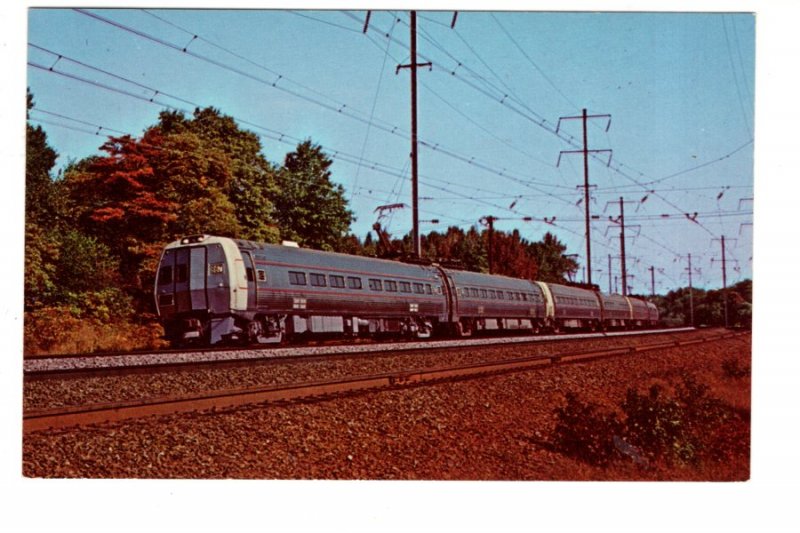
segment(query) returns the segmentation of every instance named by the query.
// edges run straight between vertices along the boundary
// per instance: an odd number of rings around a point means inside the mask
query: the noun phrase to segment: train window
[[[392,280],[385,280],[384,283],[384,287],[386,291],[391,292],[397,292],[398,288],[397,287],[397,282]]]
[[[348,276],[347,281],[348,288],[353,289],[362,289],[362,282],[360,278],[354,277],[349,277]]]
[[[514,293],[510,291],[507,291],[507,295],[509,300],[514,300]]]
[[[521,293],[517,292],[516,295],[516,300],[521,301],[522,301],[522,297]]]
[[[172,277],[172,266],[165,266],[160,269],[158,278],[159,278],[158,285],[164,285],[171,284],[173,280]]]
[[[504,298],[504,294],[503,291],[498,290],[497,293],[497,298],[501,300],[505,299]]]
[[[262,282],[266,282],[267,281],[266,272],[264,269],[258,269],[257,272],[257,280]]]
[[[496,291],[491,289],[488,291],[490,299],[496,299]]]
[[[335,275],[330,275],[329,278],[330,285],[331,287],[340,288],[344,288],[345,286],[344,276]]]
[[[521,296],[523,301],[528,301],[528,297],[527,293],[522,293]]]
[[[479,297],[479,292],[477,288],[470,288],[470,290],[471,296],[476,298]]]
[[[186,282],[188,278],[188,272],[186,264],[180,264],[176,266],[175,277],[175,281],[179,283]]]
[[[424,294],[424,285],[421,283],[414,283],[413,285],[414,291],[415,293],[420,294]]]
[[[410,293],[411,291],[411,284],[408,282],[399,282],[400,290],[402,292]]]
[[[250,266],[246,268],[246,273],[247,281],[250,282],[254,282],[255,279],[253,270]]]
[[[306,278],[305,273],[301,272],[297,272],[289,271],[289,281],[291,285],[306,285]]]
[[[326,277],[324,274],[312,273],[310,275],[310,283],[312,286],[323,287],[327,286],[326,281]]]
[[[483,298],[488,298],[488,294],[486,289],[480,289],[480,297]]]
[[[433,294],[432,286],[430,284],[426,284],[425,287],[426,294]]]
[[[370,279],[369,278],[368,283],[370,290],[377,291],[381,291],[382,289],[382,285],[381,280],[377,279]]]

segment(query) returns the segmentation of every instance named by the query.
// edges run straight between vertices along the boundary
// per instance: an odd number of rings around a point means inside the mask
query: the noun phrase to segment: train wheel
[[[467,319],[468,320],[463,320],[458,322],[456,328],[457,335],[460,337],[468,337],[472,336],[473,332],[473,326],[472,321]]]

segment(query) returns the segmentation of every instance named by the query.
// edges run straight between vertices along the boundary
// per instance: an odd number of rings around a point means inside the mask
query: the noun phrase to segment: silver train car
[[[367,336],[386,334],[425,338],[435,335],[468,336],[481,331],[547,331],[641,327],[653,325],[658,321],[658,312],[654,305],[639,299],[601,293],[577,287],[448,269],[435,264],[421,265],[205,235],[190,235],[166,246],[159,263],[154,292],[156,308],[168,338],[175,344],[196,343],[211,345],[230,341],[265,344],[316,335]]]

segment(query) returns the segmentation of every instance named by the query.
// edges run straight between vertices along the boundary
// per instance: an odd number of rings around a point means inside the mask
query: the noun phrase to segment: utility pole
[[[612,292],[612,258],[610,254],[608,254],[608,268],[609,290],[609,294],[613,293]]]
[[[588,284],[592,284],[591,271],[591,247],[590,228],[591,224],[590,209],[590,195],[589,172],[588,161],[590,153],[611,152],[611,150],[588,150],[587,120],[590,118],[608,118],[606,132],[610,128],[611,115],[607,114],[597,115],[588,115],[584,107],[580,116],[560,117],[556,131],[557,135],[562,120],[570,120],[581,119],[583,128],[583,150],[560,151],[558,163],[560,164],[561,155],[565,153],[582,153],[584,157],[584,190],[585,224],[586,252],[586,267],[588,275]],[[608,165],[610,165],[611,156],[609,155]]]
[[[633,276],[627,276],[627,263],[625,243],[625,230],[626,228],[624,216],[624,204],[625,202],[623,197],[619,197],[619,208],[620,212],[619,216],[615,218],[611,216],[608,217],[609,222],[616,224],[620,227],[620,249],[621,255],[619,256],[621,264],[622,296],[627,296],[628,290],[628,278]],[[633,225],[628,227],[640,230],[640,225]],[[606,205],[605,210],[613,203],[609,201]]]
[[[620,220],[621,230],[620,237],[621,259],[622,292],[623,297],[627,295],[627,277],[626,264],[625,241],[624,230],[625,232],[624,217],[624,206],[623,197],[620,197],[619,205],[620,207]]]
[[[690,324],[693,328],[695,322],[694,321],[693,291],[692,282],[692,274],[691,255],[689,252],[688,257],[688,269],[689,289],[690,311]]]
[[[655,296],[655,281],[654,277],[655,267],[651,265],[648,270],[650,270],[651,276],[651,296]]]
[[[722,269],[723,283],[723,296],[724,318],[724,323],[726,329],[729,323],[728,318],[728,304],[727,289],[726,266],[725,239],[724,234],[721,237]]]
[[[481,219],[481,222],[488,226],[488,252],[489,274],[493,274],[493,250],[494,230],[493,223],[497,218],[493,216],[486,216]]]
[[[417,68],[423,66],[432,67],[431,62],[421,63],[417,63],[416,20],[416,11],[410,11],[410,20],[411,63],[407,65],[399,65],[396,70],[396,75],[402,68],[409,68],[411,72],[411,140],[412,186],[412,236],[414,253],[417,257],[421,257],[421,244],[419,234],[418,203],[418,157],[417,152],[418,148],[417,129]]]

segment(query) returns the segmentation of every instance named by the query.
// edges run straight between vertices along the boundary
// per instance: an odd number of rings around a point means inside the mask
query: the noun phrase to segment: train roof
[[[257,255],[264,256],[266,260],[289,266],[295,266],[299,268],[339,269],[359,272],[364,275],[387,276],[406,276],[430,278],[437,272],[435,267],[376,258],[287,246],[255,242],[246,240],[237,239],[233,240],[242,251],[250,251]]]

